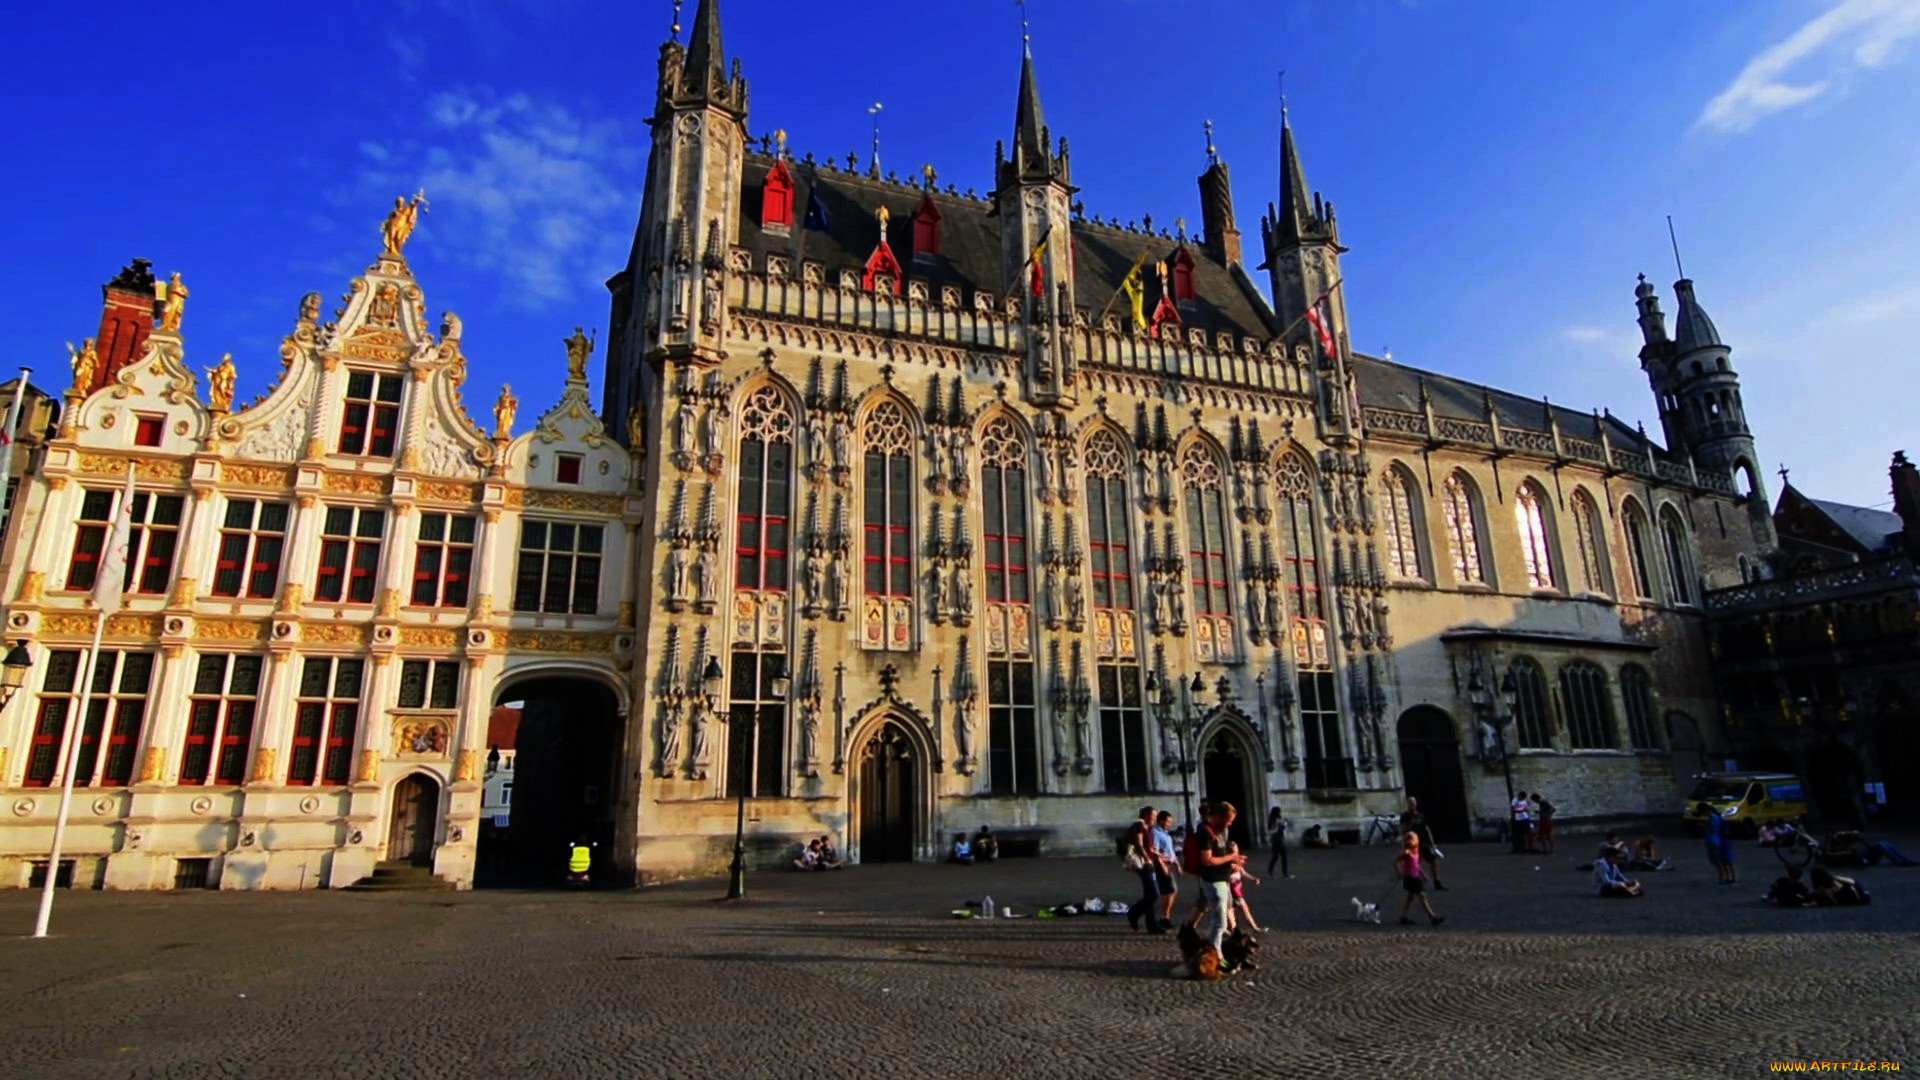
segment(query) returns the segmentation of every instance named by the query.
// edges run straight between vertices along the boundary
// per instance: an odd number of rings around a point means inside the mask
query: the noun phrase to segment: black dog
[[[1260,948],[1259,941],[1243,929],[1237,929],[1223,939],[1222,949],[1218,951],[1189,924],[1182,924],[1176,934],[1183,961],[1173,969],[1172,976],[1209,982],[1241,970],[1258,969],[1252,957]]]

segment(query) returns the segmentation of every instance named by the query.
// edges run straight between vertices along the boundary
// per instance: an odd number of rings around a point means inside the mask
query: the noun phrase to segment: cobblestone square
[[[1779,867],[1770,852],[1745,846],[1740,888],[1717,889],[1695,845],[1673,841],[1678,870],[1644,875],[1649,895],[1639,902],[1598,901],[1572,864],[1591,856],[1592,838],[1565,837],[1560,855],[1519,857],[1484,844],[1449,851],[1441,928],[1396,926],[1397,889],[1380,927],[1351,922],[1349,898],[1380,899],[1390,881],[1387,848],[1294,853],[1295,877],[1249,889],[1266,933],[1258,970],[1212,985],[1172,980],[1173,945],[1130,932],[1120,917],[967,921],[947,915],[962,900],[989,895],[1020,912],[1092,895],[1131,901],[1133,879],[1112,860],[1007,860],[991,866],[870,866],[830,874],[754,873],[745,905],[715,903],[724,883],[707,880],[628,893],[73,893],[60,896],[53,940],[0,942],[0,988],[10,1077],[869,1076],[1760,1076],[1774,1059],[1884,1059],[1920,1068],[1920,870],[1861,871],[1875,901],[1868,909],[1771,910],[1757,898]],[[31,926],[33,894],[0,896],[0,919],[11,933]]]

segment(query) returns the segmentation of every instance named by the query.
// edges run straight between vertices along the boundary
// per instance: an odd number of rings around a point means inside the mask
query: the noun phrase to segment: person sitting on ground
[[[1842,875],[1835,875],[1823,867],[1815,867],[1811,874],[1811,892],[1814,902],[1821,906],[1858,906],[1870,903],[1870,896],[1856,880]]]
[[[1594,868],[1594,882],[1596,895],[1605,898],[1635,898],[1642,895],[1642,888],[1639,882],[1625,875],[1622,868],[1626,860],[1624,850],[1616,849],[1597,861]]]
[[[1801,867],[1793,866],[1787,868],[1786,875],[1775,880],[1765,897],[1769,902],[1782,907],[1803,907],[1811,905],[1815,902],[1806,884],[1802,879],[1803,872]]]
[[[1861,866],[1868,867],[1877,866],[1884,862],[1893,867],[1911,867],[1917,864],[1889,841],[1869,841],[1862,837],[1857,840],[1853,853]]]
[[[818,839],[816,870],[835,870],[843,868],[844,863],[833,846],[829,837],[823,836]]]
[[[1777,826],[1770,824],[1764,825],[1759,828],[1756,837],[1759,846],[1766,847],[1775,847],[1781,842],[1791,837],[1793,829],[1790,823],[1782,823]]]
[[[982,824],[972,844],[973,853],[976,860],[980,862],[990,862],[998,858],[998,847],[997,840],[990,831],[989,827]]]
[[[1337,846],[1333,840],[1326,836],[1323,828],[1319,823],[1309,827],[1302,836],[1302,845],[1307,848],[1330,849]]]
[[[793,861],[793,865],[796,870],[809,871],[818,869],[820,841],[816,839],[803,846]]]
[[[964,832],[957,832],[954,836],[947,862],[956,864],[967,865],[973,864],[974,859],[969,841]]]
[[[1651,870],[1655,871],[1672,869],[1670,861],[1659,856],[1657,842],[1652,835],[1645,835],[1636,841],[1633,847],[1633,853],[1628,862],[1628,869],[1646,871]]]

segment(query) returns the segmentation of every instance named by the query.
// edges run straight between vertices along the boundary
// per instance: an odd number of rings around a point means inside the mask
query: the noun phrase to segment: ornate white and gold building
[[[831,833],[857,861],[935,857],[949,834],[991,824],[1009,848],[1100,852],[1141,802],[1179,806],[1182,790],[1240,803],[1251,840],[1267,807],[1341,831],[1418,794],[1444,840],[1498,832],[1511,787],[1548,792],[1565,819],[1624,819],[1677,809],[1685,773],[1723,745],[1700,610],[1702,590],[1755,576],[1775,545],[1729,351],[1684,280],[1673,334],[1644,280],[1635,297],[1665,445],[1621,423],[1352,352],[1334,207],[1309,190],[1290,126],[1257,268],[1244,261],[1227,167],[1208,146],[1197,234],[1087,216],[1024,59],[1012,135],[985,195],[790,153],[784,135],[749,136],[746,80],[726,62],[713,4],[699,3],[688,42],[662,46],[649,170],[630,264],[613,277],[602,421],[587,406],[586,337],[569,338],[567,392],[530,433],[512,436],[509,400],[488,437],[463,410],[461,324],[449,315],[436,338],[401,253],[413,218],[403,202],[389,219],[386,250],[327,324],[310,296],[282,352],[288,371],[258,404],[201,403],[168,319],[108,387],[71,399],[6,564],[7,628],[41,656],[32,687],[4,715],[7,880],[22,879],[50,836],[58,744],[91,622],[83,602],[112,490],[131,458],[143,493],[133,600],[113,621],[85,742],[73,850],[81,878],[134,888],[214,878],[224,887],[347,885],[387,860],[416,860],[458,884],[474,881],[489,710],[520,702],[511,834],[523,870],[575,832],[607,843],[613,876],[651,880],[720,868],[731,852],[738,798],[748,799],[750,859],[767,862],[807,836]]]

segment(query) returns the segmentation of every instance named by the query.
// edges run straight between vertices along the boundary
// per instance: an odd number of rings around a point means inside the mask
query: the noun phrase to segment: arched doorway
[[[617,811],[622,799],[624,722],[615,693],[606,683],[589,676],[547,675],[508,681],[496,695],[497,705],[489,721],[475,884],[484,887],[558,885],[563,880],[570,843],[582,838],[593,846],[592,881],[597,885],[625,883],[628,870],[615,853]]]
[[[1851,750],[1837,743],[1824,743],[1810,752],[1807,780],[1818,812],[1826,821],[1857,826],[1863,823],[1862,774],[1857,757]]]
[[[386,859],[390,861],[404,862],[417,866],[431,866],[438,817],[440,786],[431,776],[415,772],[402,780],[393,789]]]
[[[1471,839],[1459,742],[1453,721],[1445,711],[1431,706],[1417,706],[1404,712],[1397,724],[1400,762],[1407,796],[1416,798],[1436,841],[1460,843]]]
[[[913,861],[918,833],[919,772],[921,765],[914,744],[900,724],[889,721],[883,724],[863,746],[859,755],[859,860],[864,863]]]
[[[1201,755],[1201,797],[1210,802],[1227,801],[1236,808],[1237,814],[1229,830],[1230,839],[1239,844],[1242,852],[1253,850],[1253,829],[1265,814],[1264,800],[1258,805],[1251,796],[1253,789],[1248,778],[1254,758],[1246,741],[1236,730],[1223,724],[1207,737]]]

